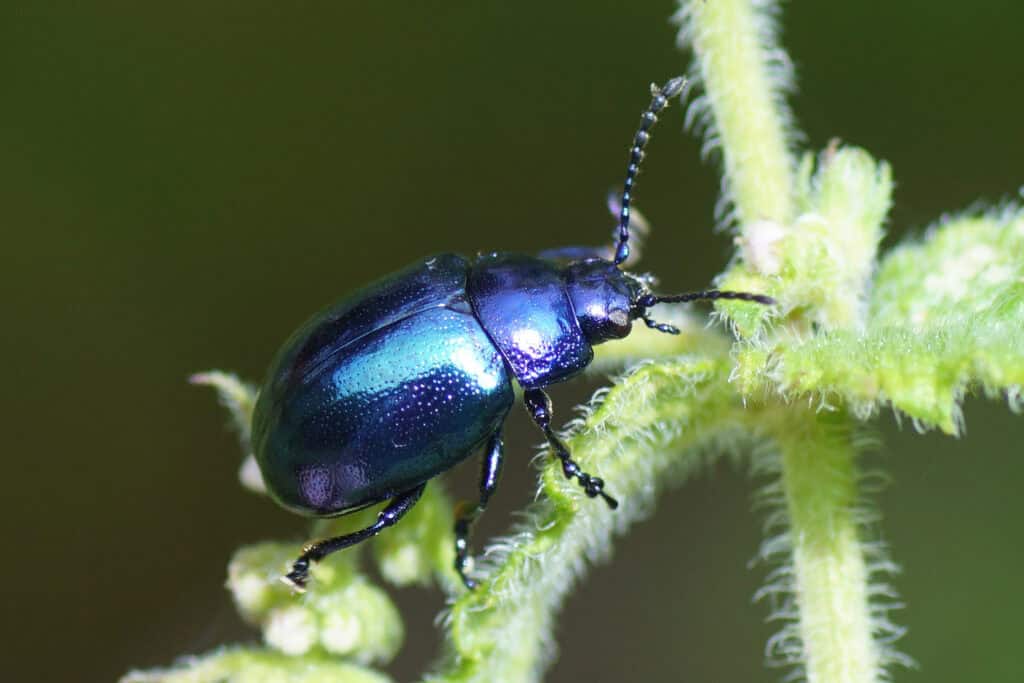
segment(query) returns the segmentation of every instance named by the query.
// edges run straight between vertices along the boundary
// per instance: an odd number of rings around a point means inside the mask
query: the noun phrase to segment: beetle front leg
[[[374,524],[356,532],[324,540],[308,545],[302,554],[294,563],[292,569],[282,580],[300,592],[305,590],[311,564],[320,560],[332,553],[354,545],[375,535],[398,522],[417,502],[425,489],[426,483],[402,494],[393,499],[379,514]]]
[[[483,458],[480,485],[479,484],[480,496],[478,502],[474,505],[467,502],[461,503],[456,511],[455,532],[456,539],[455,543],[456,553],[454,567],[467,588],[471,589],[475,588],[475,582],[466,575],[465,571],[469,558],[469,537],[472,526],[485,510],[492,494],[496,490],[504,460],[504,446],[500,430],[490,438]]]
[[[597,477],[592,476],[583,471],[573,459],[567,448],[555,434],[551,428],[552,404],[547,394],[542,389],[531,389],[524,392],[524,402],[534,421],[543,431],[548,442],[557,457],[561,460],[564,474],[568,479],[576,478],[582,488],[589,497],[601,496],[612,510],[618,507],[618,503],[614,498],[604,492],[604,481]]]

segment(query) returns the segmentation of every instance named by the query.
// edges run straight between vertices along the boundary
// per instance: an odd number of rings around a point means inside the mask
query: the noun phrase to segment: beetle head
[[[620,270],[613,262],[602,259],[591,259],[572,263],[562,272],[567,292],[572,302],[580,327],[591,344],[598,344],[607,340],[623,338],[629,334],[632,322],[635,318],[635,301],[646,291],[640,279]]]

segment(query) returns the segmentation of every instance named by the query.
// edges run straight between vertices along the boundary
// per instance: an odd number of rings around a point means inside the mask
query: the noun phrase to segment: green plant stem
[[[686,359],[642,366],[608,391],[567,443],[585,469],[605,478],[621,505],[614,513],[598,501],[587,499],[572,482],[565,481],[559,466],[546,467],[541,481],[545,496],[528,509],[525,523],[511,537],[494,543],[480,573],[484,580],[474,592],[461,594],[450,610],[446,662],[431,681],[493,681],[497,671],[505,682],[538,680],[552,650],[551,626],[554,614],[588,562],[607,556],[612,536],[649,512],[655,491],[669,479],[678,480],[700,462],[699,454],[728,452],[743,431],[736,395],[726,380],[727,361],[707,359]]]
[[[793,585],[799,616],[796,624],[802,649],[798,656],[805,668],[806,678],[810,683],[869,683],[877,680],[880,669],[879,651],[872,637],[872,618],[869,604],[868,571],[858,534],[855,507],[857,501],[855,455],[847,418],[831,416],[821,417],[795,410],[788,413],[778,437],[781,453],[781,482],[789,524]]]
[[[704,84],[704,97],[694,102],[692,115],[698,116],[707,130],[707,147],[721,146],[724,159],[726,201],[731,202],[742,233],[755,221],[770,221],[786,225],[792,218],[793,163],[789,151],[786,122],[790,119],[783,97],[790,80],[788,61],[776,40],[772,6],[751,0],[700,0],[682,3],[676,18],[680,25],[679,44],[693,47],[696,57],[692,74]]]

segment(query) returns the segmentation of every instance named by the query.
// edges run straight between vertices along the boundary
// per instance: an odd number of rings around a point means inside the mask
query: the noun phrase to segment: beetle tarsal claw
[[[304,593],[309,576],[310,560],[304,555],[298,559],[293,563],[292,568],[288,573],[280,578],[282,582],[289,586],[295,591],[299,593]]]
[[[279,580],[293,590],[295,593],[302,594],[306,592],[305,578],[293,576],[294,571],[286,575],[281,576]]]

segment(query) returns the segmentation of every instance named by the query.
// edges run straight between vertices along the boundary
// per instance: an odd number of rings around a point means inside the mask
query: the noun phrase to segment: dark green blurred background
[[[627,147],[650,83],[684,71],[690,57],[676,50],[671,2],[452,3],[206,2],[7,2],[0,10],[0,184],[4,307],[2,411],[6,437],[3,680],[109,681],[131,667],[160,665],[223,642],[256,638],[234,614],[222,585],[228,557],[242,542],[303,535],[304,523],[237,486],[237,445],[210,393],[187,386],[188,373],[217,366],[257,379],[277,345],[308,314],[354,286],[435,250],[525,250],[604,239],[610,228],[604,194],[621,180]],[[783,40],[797,67],[796,119],[815,150],[836,135],[892,162],[897,182],[891,234],[900,236],[977,200],[1013,196],[1024,179],[1024,65],[1020,42],[1024,5],[1014,2],[794,3],[785,10]],[[921,671],[898,672],[903,681],[1020,681],[1024,676],[1019,617],[1024,611],[1020,440],[1024,427],[1003,407],[970,402],[966,440],[918,435],[883,416],[884,453],[866,461],[893,473],[894,483],[879,496],[885,537],[905,571],[895,582],[908,606],[896,618],[910,629],[900,647],[920,661]],[[747,566],[759,546],[761,518],[749,510],[753,483],[724,466],[662,499],[655,517],[618,545],[612,565],[599,568],[569,602],[558,631],[562,654],[549,680],[772,681],[783,673],[762,667],[767,607],[750,603],[766,569]],[[718,171],[700,160],[697,141],[683,131],[678,106],[656,132],[637,200],[656,228],[644,263],[670,290],[703,287],[729,258],[729,238],[712,231]],[[507,479],[480,537],[501,532],[532,491],[531,448],[540,438],[516,410]],[[409,633],[394,672],[410,680],[436,652],[439,593],[411,590],[400,593]],[[561,418],[593,386],[558,391]],[[449,484],[467,496],[474,488],[475,465],[468,465]]]

